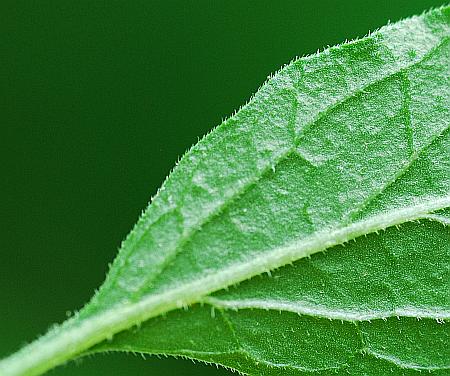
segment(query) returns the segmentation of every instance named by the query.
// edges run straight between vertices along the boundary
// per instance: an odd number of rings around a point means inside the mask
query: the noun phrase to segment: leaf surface
[[[270,78],[244,107],[194,146],[180,161],[123,244],[105,282],[89,304],[72,319],[28,347],[48,350],[48,364],[33,368],[34,375],[65,360],[84,353],[113,350],[185,356],[230,367],[244,373],[260,375],[385,374],[407,375],[426,370],[441,375],[450,373],[450,329],[444,322],[450,318],[450,130],[450,7],[445,7],[383,28],[369,36],[292,62]],[[73,346],[71,351],[51,351],[55,342],[60,346]]]

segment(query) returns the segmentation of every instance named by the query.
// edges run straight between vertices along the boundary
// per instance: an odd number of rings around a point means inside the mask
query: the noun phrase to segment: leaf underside
[[[195,145],[180,161],[124,243],[104,283],[91,302],[56,333],[99,318],[112,323],[104,328],[106,340],[83,353],[115,350],[181,356],[218,364],[252,375],[348,375],[415,375],[424,370],[440,376],[450,372],[450,298],[450,24],[449,6],[383,28],[369,36],[292,62],[268,80],[246,106]]]

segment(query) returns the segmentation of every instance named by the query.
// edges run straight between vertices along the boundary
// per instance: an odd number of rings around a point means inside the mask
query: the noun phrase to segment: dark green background
[[[0,356],[8,354],[46,330],[51,323],[63,321],[67,312],[81,307],[101,283],[121,241],[176,161],[191,144],[245,102],[269,74],[294,58],[366,33],[382,25],[446,2],[421,0],[331,1],[128,1],[71,0],[37,1],[0,0],[0,7],[0,291]],[[225,375],[225,371],[180,360],[151,358],[145,361],[131,355],[116,354],[96,357],[62,367],[50,374],[59,375]]]

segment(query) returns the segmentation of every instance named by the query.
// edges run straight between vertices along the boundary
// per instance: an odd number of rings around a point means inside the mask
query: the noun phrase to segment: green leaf
[[[445,375],[450,369],[450,330],[444,322],[450,318],[450,130],[450,6],[385,27],[366,37],[292,62],[265,83],[246,106],[204,138],[183,157],[125,241],[101,289],[77,315],[0,364],[0,375],[37,375],[72,358],[89,353],[112,350],[184,356],[229,367],[240,372],[259,375],[328,375],[332,373],[362,375],[410,375],[424,370]]]

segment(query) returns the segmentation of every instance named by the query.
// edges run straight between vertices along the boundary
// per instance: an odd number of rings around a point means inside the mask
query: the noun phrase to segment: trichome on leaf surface
[[[450,6],[445,7],[387,26],[362,39],[331,48],[320,53],[293,61],[269,79],[244,107],[194,146],[179,162],[125,241],[102,286],[89,303],[69,320],[0,363],[0,375],[38,375],[73,358],[102,351],[125,351],[183,356],[220,365],[251,375],[416,375],[425,370],[439,376],[450,373],[450,309],[450,131]]]

